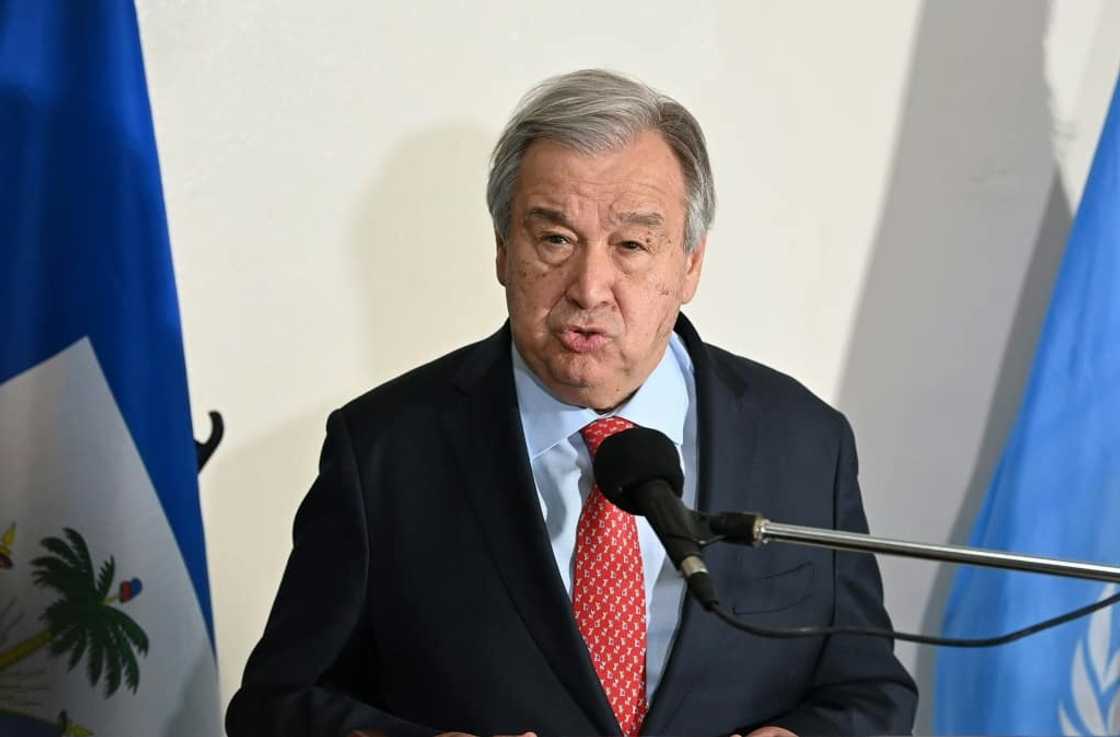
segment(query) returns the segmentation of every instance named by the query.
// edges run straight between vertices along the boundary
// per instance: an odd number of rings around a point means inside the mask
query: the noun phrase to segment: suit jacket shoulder
[[[847,418],[793,377],[749,358],[737,355],[717,346],[702,342],[687,319],[681,316],[676,329],[683,338],[695,365],[702,427],[706,423],[717,442],[726,442],[728,433],[740,437],[747,435],[773,439],[790,455],[803,455],[817,463],[826,458],[838,459],[842,443],[855,444]],[[742,411],[730,412],[723,404],[729,400]]]
[[[357,443],[395,431],[406,431],[430,421],[440,410],[457,397],[457,389],[468,385],[483,373],[494,368],[504,354],[508,356],[509,329],[504,325],[497,332],[482,340],[466,345],[407,372],[369,390],[343,405],[337,412],[343,417],[349,431]]]
[[[775,369],[748,358],[737,355],[719,347],[705,343],[706,348],[715,367],[734,377],[745,386],[755,392],[776,410],[794,413],[801,419],[813,419],[833,423],[839,418],[840,413],[796,379]]]

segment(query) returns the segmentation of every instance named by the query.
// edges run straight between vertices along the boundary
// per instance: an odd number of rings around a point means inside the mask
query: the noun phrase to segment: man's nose
[[[617,275],[615,265],[612,261],[607,243],[592,243],[584,246],[570,262],[569,284],[566,294],[569,300],[582,309],[592,309],[600,305],[613,301],[613,288]]]

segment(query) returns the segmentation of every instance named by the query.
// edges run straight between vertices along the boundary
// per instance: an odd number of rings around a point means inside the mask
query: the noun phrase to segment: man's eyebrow
[[[664,223],[664,217],[659,213],[655,211],[633,211],[629,212],[621,212],[615,215],[612,219],[617,222],[624,224],[629,224],[643,226],[653,228],[661,227]]]
[[[525,220],[535,219],[541,219],[551,223],[568,227],[572,227],[565,215],[561,211],[543,207],[530,207],[526,213]]]
[[[665,218],[657,211],[626,211],[612,215],[612,221],[619,224],[628,224],[654,228],[663,226]],[[562,211],[544,207],[531,207],[526,211],[525,220],[540,219],[555,224],[571,228],[573,226]]]

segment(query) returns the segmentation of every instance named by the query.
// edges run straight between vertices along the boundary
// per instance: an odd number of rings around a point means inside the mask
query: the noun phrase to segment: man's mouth
[[[567,327],[558,332],[558,339],[567,350],[577,353],[587,353],[599,350],[608,342],[609,338],[602,331],[590,328]]]

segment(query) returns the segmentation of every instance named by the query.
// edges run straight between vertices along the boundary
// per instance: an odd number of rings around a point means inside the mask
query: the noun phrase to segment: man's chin
[[[553,370],[547,388],[558,400],[572,405],[591,408],[602,411],[610,409],[622,402],[630,392],[626,391],[616,377],[598,367],[594,370],[573,371],[568,367],[563,367],[570,370]]]

